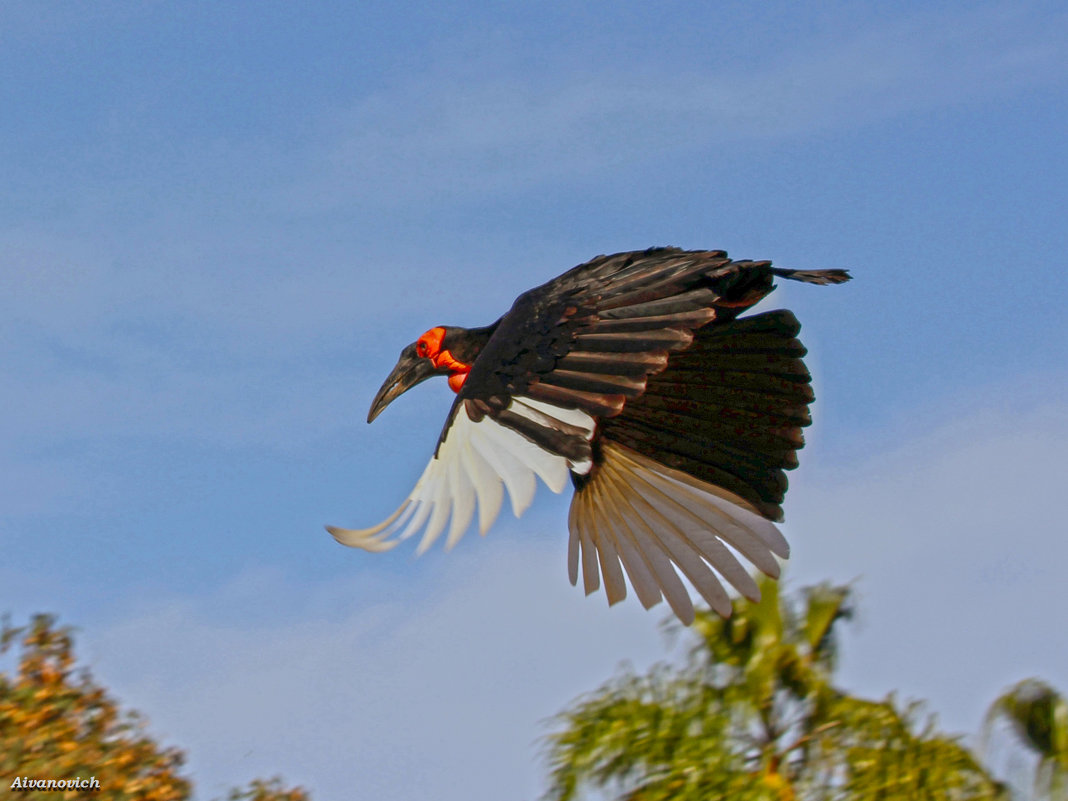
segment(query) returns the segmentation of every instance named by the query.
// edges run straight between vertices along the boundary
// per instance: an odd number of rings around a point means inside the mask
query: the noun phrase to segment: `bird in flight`
[[[846,270],[794,270],[775,268],[767,261],[731,261],[725,252],[657,248],[597,257],[518,297],[507,314],[482,328],[433,327],[406,348],[371,403],[369,423],[403,392],[433,376],[444,376],[456,394],[432,458],[409,496],[389,519],[367,530],[326,527],[340,544],[382,552],[421,532],[417,553],[422,553],[446,531],[446,548],[456,544],[476,516],[483,535],[498,516],[506,490],[517,518],[530,506],[538,477],[557,494],[570,483],[574,489],[569,514],[568,572],[573,585],[581,572],[587,595],[603,584],[610,605],[626,597],[625,572],[640,602],[648,609],[664,598],[684,624],[694,621],[694,608],[680,571],[715,612],[728,617],[732,605],[721,578],[750,600],[759,599],[758,586],[738,557],[776,579],[790,548],[778,528],[787,481],[783,471],[796,467],[813,395],[796,317],[785,310],[738,316],[771,293],[775,276],[816,284],[838,284],[851,278]]]

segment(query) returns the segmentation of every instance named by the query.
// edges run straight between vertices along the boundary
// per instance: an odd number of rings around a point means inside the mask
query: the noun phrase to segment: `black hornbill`
[[[570,478],[575,489],[569,512],[569,577],[576,584],[580,562],[587,595],[597,589],[602,575],[610,605],[625,597],[624,569],[641,603],[648,609],[665,597],[678,617],[689,624],[694,609],[676,567],[719,615],[730,615],[731,602],[712,568],[748,599],[760,597],[756,584],[737,558],[740,554],[771,578],[779,575],[778,557],[787,558],[790,548],[772,521],[780,521],[787,481],[783,471],[796,467],[813,396],[796,318],[787,310],[738,317],[772,291],[774,276],[817,284],[835,284],[850,280],[845,270],[793,270],[773,268],[768,261],[731,261],[724,252],[656,248],[595,258],[520,296],[507,314],[485,328],[434,327],[406,348],[370,406],[369,423],[397,396],[433,375],[446,376],[456,396],[431,461],[404,504],[382,524],[362,531],[327,527],[340,543],[373,551],[386,550],[422,530],[420,554],[448,527],[446,547],[453,545],[470,525],[477,501],[480,532],[484,534],[499,513],[506,487],[517,517],[531,504],[537,476],[556,493],[562,491]]]

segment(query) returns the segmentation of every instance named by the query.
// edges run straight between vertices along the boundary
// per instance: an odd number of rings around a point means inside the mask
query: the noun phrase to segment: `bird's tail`
[[[803,270],[795,270],[779,268],[772,268],[771,272],[775,275],[783,278],[821,285],[841,284],[852,279],[848,271],[843,269]]]

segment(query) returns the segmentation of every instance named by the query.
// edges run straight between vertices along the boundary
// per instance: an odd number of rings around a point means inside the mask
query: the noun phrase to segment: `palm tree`
[[[606,790],[622,801],[648,801],[729,798],[741,801],[806,801],[810,799],[961,799],[999,799],[999,788],[959,743],[934,731],[931,721],[919,731],[916,704],[900,712],[892,698],[878,703],[849,696],[831,684],[837,655],[836,623],[851,616],[850,589],[825,584],[802,591],[800,604],[784,602],[774,581],[763,580],[759,603],[740,602],[729,620],[702,612],[692,628],[697,637],[682,668],[660,664],[645,676],[627,672],[580,700],[554,720],[559,729],[546,738],[550,770],[549,800],[570,801],[589,785]]]
[[[1034,785],[1035,796],[1060,801],[1068,798],[1068,699],[1044,682],[1033,678],[1020,681],[996,699],[989,709],[984,726],[984,739],[988,739],[998,721],[1006,721],[1022,744],[1037,757]]]

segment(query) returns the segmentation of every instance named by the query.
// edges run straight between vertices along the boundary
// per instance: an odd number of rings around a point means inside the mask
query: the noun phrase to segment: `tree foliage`
[[[18,652],[17,670],[10,676],[0,671],[0,772],[5,791],[16,778],[69,780],[95,778],[101,789],[92,795],[116,801],[189,801],[192,791],[190,780],[179,773],[186,757],[179,749],[162,747],[146,734],[144,723],[136,713],[121,711],[116,701],[83,669],[76,669],[71,629],[56,627],[53,616],[37,614],[26,627],[13,628],[5,617],[0,630],[0,656],[14,649]],[[245,790],[233,790],[229,801],[310,801],[302,789],[286,790],[277,778],[267,782],[256,780]],[[28,801],[53,801],[57,798],[89,797],[89,792],[76,790],[29,790],[20,795]]]
[[[5,622],[0,640],[0,652],[5,652],[20,638],[22,647],[17,674],[12,679],[0,673],[0,776],[62,779],[95,777],[110,798],[143,801],[180,801],[190,796],[190,782],[179,774],[184,759],[180,750],[162,748],[145,734],[142,722],[133,714],[122,715],[117,705],[85,670],[75,671],[71,631],[65,627],[57,629],[51,616],[37,615],[26,628],[13,628]],[[55,798],[55,792],[29,790],[23,797],[29,799]]]
[[[247,788],[232,790],[228,796],[227,801],[310,801],[310,796],[301,788],[286,789],[280,777],[275,777],[267,781],[259,779],[253,780]]]
[[[580,700],[556,719],[559,729],[547,737],[551,801],[570,801],[590,786],[609,791],[622,801],[684,801],[723,797],[746,801],[796,801],[844,799],[983,801],[1002,797],[1000,788],[961,744],[938,733],[915,705],[900,709],[892,697],[878,703],[851,696],[832,685],[837,653],[836,624],[852,616],[848,588],[823,585],[805,590],[799,604],[784,603],[774,582],[763,580],[759,603],[741,602],[728,620],[702,612],[692,630],[696,640],[683,667],[660,664],[644,676],[627,672]]]
[[[987,738],[999,721],[1007,722],[1019,740],[1037,759],[1034,783],[1035,796],[1057,800],[1068,799],[1068,699],[1045,682],[1032,678],[1019,682],[996,699],[988,711],[984,727]]]

